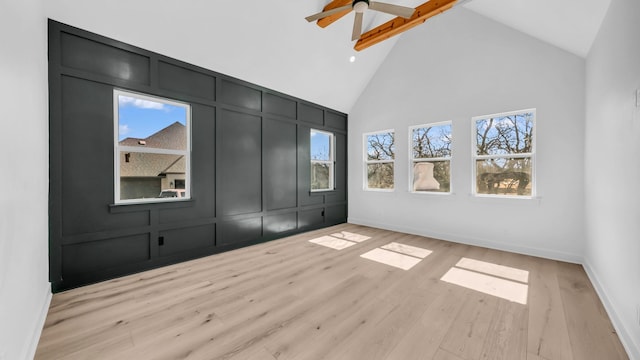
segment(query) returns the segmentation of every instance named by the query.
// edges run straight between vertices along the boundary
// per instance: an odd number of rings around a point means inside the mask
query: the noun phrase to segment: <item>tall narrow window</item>
[[[452,138],[451,133],[452,127],[451,122],[442,123],[416,126],[410,129],[411,143],[411,188],[413,192],[450,192],[450,181],[451,145]]]
[[[114,151],[115,177],[114,181],[115,203],[128,203],[166,201],[190,198],[190,106],[183,103],[140,94],[114,90]]]
[[[394,130],[387,130],[381,132],[364,134],[365,146],[365,169],[366,173],[365,184],[365,189],[374,190],[394,190],[394,169],[395,153]]]
[[[334,189],[334,133],[311,129],[310,134],[310,147],[311,169],[311,191],[326,191]]]
[[[530,197],[535,195],[534,176],[534,133],[535,109],[477,117],[473,118],[475,137],[474,159],[475,163],[475,193],[481,195],[515,196]]]

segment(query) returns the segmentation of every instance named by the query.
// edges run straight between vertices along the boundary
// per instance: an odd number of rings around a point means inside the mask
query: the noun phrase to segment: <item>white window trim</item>
[[[452,154],[448,157],[428,158],[423,158],[417,159],[413,157],[413,130],[420,128],[431,127],[445,125],[451,125],[451,130],[453,134],[453,124],[451,120],[447,121],[443,121],[432,123],[423,124],[411,126],[409,128],[409,132],[408,136],[409,140],[408,144],[409,148],[409,169],[408,188],[410,193],[422,195],[453,195],[453,184],[450,178],[450,186],[448,192],[430,191],[414,191],[413,188],[413,164],[416,162],[428,162],[449,161],[450,171],[452,164]],[[453,152],[454,143],[452,138],[451,147],[451,151]]]
[[[537,195],[536,177],[536,158],[537,116],[535,108],[526,109],[492,114],[472,117],[471,126],[471,156],[472,154],[471,170],[472,178],[470,195],[475,197],[484,198],[515,199],[540,199]],[[532,142],[532,152],[528,153],[489,155],[477,155],[476,132],[476,121],[490,118],[503,117],[513,115],[521,114],[524,113],[533,113]],[[514,195],[477,194],[476,161],[484,159],[494,159],[496,158],[531,158],[531,195],[526,196]]]
[[[331,132],[316,129],[310,128],[310,138],[311,136],[311,132],[321,133],[322,134],[329,135],[330,143],[330,150],[329,148],[330,155],[328,161],[320,160],[315,160],[311,159],[309,163],[313,166],[314,163],[325,164],[329,165],[329,187],[325,189],[310,189],[311,192],[324,192],[331,191],[335,190],[335,183],[334,179],[335,177],[334,173],[335,163],[335,134]]]
[[[114,135],[114,200],[115,204],[128,204],[151,203],[172,202],[190,200],[191,196],[191,108],[190,104],[155,96],[117,89],[113,89],[113,96]],[[128,146],[120,146],[118,137],[119,133],[119,103],[118,98],[120,95],[132,97],[150,101],[163,103],[169,105],[182,107],[186,109],[186,125],[187,139],[186,150],[182,151],[181,150],[150,148],[144,148]],[[132,199],[120,200],[120,151],[126,151],[142,153],[164,154],[171,155],[185,155],[185,196],[178,198],[158,198]]]
[[[393,133],[395,143],[395,129],[387,129],[384,130],[369,132],[363,134],[363,147],[362,145],[363,153],[364,168],[363,171],[363,188],[365,191],[384,192],[394,192],[396,187],[396,183],[395,176],[396,173],[395,158],[391,160],[368,160],[368,143],[367,138],[369,135],[373,135],[387,133]],[[394,171],[394,184],[393,188],[389,189],[371,188],[368,187],[368,174],[367,172],[369,164],[377,164],[379,163],[392,163]]]

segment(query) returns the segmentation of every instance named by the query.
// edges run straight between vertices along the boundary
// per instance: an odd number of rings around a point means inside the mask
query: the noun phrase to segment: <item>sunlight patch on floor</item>
[[[363,258],[371,260],[391,266],[405,270],[409,270],[410,269],[421,261],[422,259],[411,256],[401,254],[391,251],[377,248],[359,256]]]
[[[528,280],[529,272],[527,271],[467,258],[462,258],[455,266],[451,268],[442,276],[440,280],[456,285],[525,305],[527,304],[528,288]]]
[[[349,241],[341,239],[336,238],[331,236],[324,236],[309,240],[309,242],[319,245],[331,248],[337,250],[341,250],[347,248],[351,246],[356,245],[356,242]]]
[[[461,268],[491,275],[524,283],[528,282],[529,273],[528,271],[491,263],[467,258],[463,258],[454,266]]]
[[[342,232],[336,233],[331,234],[330,236],[337,238],[355,242],[359,243],[367,240],[371,238],[371,237],[354,233],[343,231]]]
[[[432,251],[425,249],[408,245],[393,242],[388,244],[381,247],[381,249],[390,250],[399,253],[416,257],[422,259],[431,254]]]
[[[363,258],[375,261],[384,264],[405,270],[409,270],[427,256],[431,254],[433,251],[408,245],[393,242],[372,250],[364,254],[360,255]]]
[[[336,233],[309,240],[309,242],[319,245],[331,248],[337,250],[341,250],[347,248],[356,244],[370,239],[371,237],[359,234],[343,231]]]

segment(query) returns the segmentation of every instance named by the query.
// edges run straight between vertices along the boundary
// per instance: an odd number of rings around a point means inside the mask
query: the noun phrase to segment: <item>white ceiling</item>
[[[532,36],[582,57],[586,56],[596,36],[610,3],[610,0],[472,0],[464,5],[466,8]]]
[[[273,0],[269,1],[195,0],[178,2],[165,0],[140,0],[127,2],[125,6],[115,1],[49,0],[45,2],[47,16],[55,20],[232,76],[344,112],[349,111],[401,35],[359,52],[353,50],[354,42],[350,41],[353,18],[352,13],[324,29],[306,21],[304,17],[320,11],[329,0]],[[464,7],[583,57],[587,53],[611,0],[565,0],[553,2],[549,0],[470,0]],[[369,10],[365,15],[364,24],[365,31],[393,17]],[[384,2],[413,7],[420,5],[425,0],[384,0]],[[348,61],[353,54],[357,58],[353,64]]]

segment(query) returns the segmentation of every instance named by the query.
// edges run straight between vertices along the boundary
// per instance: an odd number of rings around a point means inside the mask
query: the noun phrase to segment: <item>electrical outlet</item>
[[[636,107],[640,107],[640,89],[637,89],[636,92]]]

